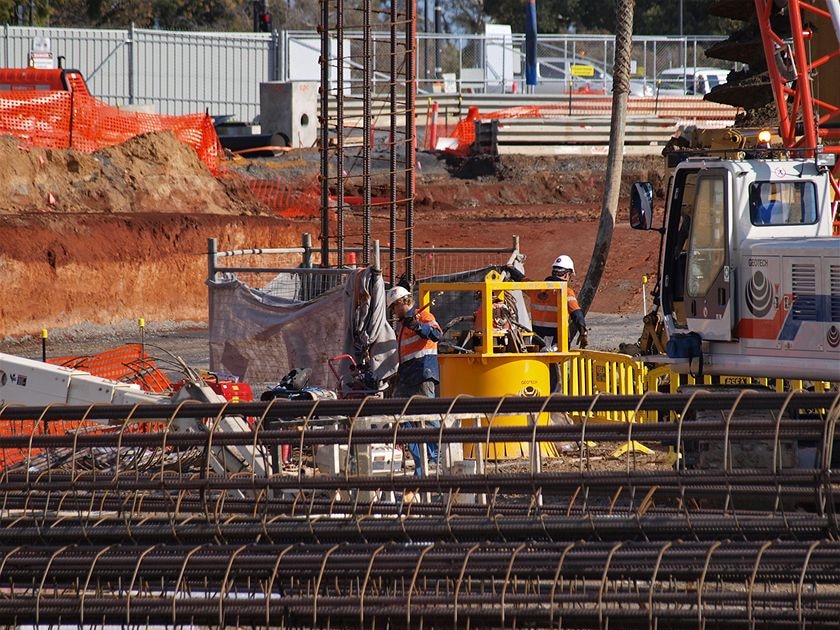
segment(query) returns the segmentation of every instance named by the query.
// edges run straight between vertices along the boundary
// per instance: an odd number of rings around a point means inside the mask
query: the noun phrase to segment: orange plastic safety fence
[[[49,359],[48,363],[85,371],[95,376],[128,383],[137,383],[144,391],[161,392],[171,389],[171,380],[160,370],[143,350],[141,344],[131,344],[92,355],[69,356]],[[92,432],[114,431],[115,427],[107,427],[91,421],[75,421],[55,420],[48,422],[40,422],[33,420],[11,421],[2,420],[0,424],[0,438],[7,435],[28,436],[63,434],[79,431]],[[0,448],[0,470],[10,467],[37,456],[42,450],[23,448]],[[137,423],[129,426],[126,430],[130,432],[146,432],[158,430],[163,426],[159,423]]]
[[[2,420],[0,424],[0,439],[4,436],[24,436],[29,437],[43,435],[58,435],[82,429],[95,429],[98,425],[90,421],[72,421],[56,420],[47,422],[32,420],[18,420],[14,421]],[[0,448],[0,470],[16,465],[23,461],[37,456],[43,450],[34,448]]]
[[[170,380],[162,371],[158,369],[154,362],[143,350],[141,344],[130,344],[93,355],[71,356],[49,359],[48,363],[86,371],[95,376],[112,380],[138,384],[143,390],[153,392],[162,392],[170,389],[172,384]]]
[[[167,422],[142,422],[129,424],[125,427],[117,426],[108,426],[101,423],[85,420],[51,420],[47,422],[34,420],[0,420],[0,440],[5,436],[21,436],[28,439],[34,436],[47,435],[63,435],[75,432],[82,432],[86,434],[99,433],[111,433],[119,431],[126,433],[152,433],[166,430]],[[18,447],[5,447],[0,449],[0,471],[37,457],[44,451],[40,448]]]
[[[192,147],[212,172],[218,173],[221,149],[212,119],[206,114],[194,114],[182,116],[172,116],[123,111],[81,92],[26,90],[0,92],[0,135],[15,136],[35,146],[53,148],[68,148],[88,152],[115,145],[141,134],[156,131],[172,131],[180,141]]]
[[[243,177],[248,188],[257,199],[279,216],[290,218],[297,217],[317,217],[320,213],[320,187],[317,174],[302,185],[292,185],[280,176],[273,179],[264,179],[230,172],[225,175],[231,177],[239,176]]]

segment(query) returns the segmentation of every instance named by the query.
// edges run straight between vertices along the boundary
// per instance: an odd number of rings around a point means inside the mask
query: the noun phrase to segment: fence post
[[[213,331],[214,295],[213,283],[216,278],[216,268],[217,238],[210,237],[208,240],[207,259],[208,271],[207,279],[208,293],[208,318],[207,322],[208,328],[208,345],[211,350],[214,342]],[[213,362],[212,349],[210,352],[210,369],[215,369]]]
[[[129,26],[126,42],[127,54],[127,62],[128,66],[127,70],[128,74],[128,96],[129,104],[131,105],[135,104],[135,75],[134,42],[134,23],[132,22]]]
[[[287,31],[283,30],[278,32],[277,48],[277,62],[278,71],[277,81],[288,81],[288,76],[289,76],[287,59],[288,37]]]
[[[279,81],[279,71],[280,67],[279,63],[279,45],[278,47],[279,36],[278,31],[272,29],[268,45],[267,76],[268,81]]]
[[[304,250],[303,254],[302,263],[302,268],[312,268],[312,239],[310,233],[303,233],[302,238],[302,246]]]

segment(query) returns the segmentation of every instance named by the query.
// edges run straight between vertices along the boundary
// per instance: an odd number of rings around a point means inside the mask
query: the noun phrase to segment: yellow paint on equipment
[[[440,389],[442,397],[453,397],[464,394],[479,397],[528,397],[545,396],[549,394],[549,369],[547,361],[542,360],[533,354],[510,354],[494,356],[487,356],[464,354],[439,354],[441,376]],[[485,459],[492,460],[525,458],[530,456],[530,444],[517,442],[509,443],[491,443],[483,445]],[[491,432],[495,428],[507,426],[534,426],[534,414],[496,416],[492,419],[482,418],[482,426],[488,427]],[[551,442],[541,442],[541,452],[543,456],[552,457],[557,456],[556,450]],[[550,413],[540,413],[536,417],[537,424],[546,425],[550,420]],[[465,457],[475,458],[475,445],[464,445]]]
[[[439,353],[438,357],[441,371],[440,392],[443,397],[466,395],[481,397],[536,397],[550,395],[549,365],[569,358],[567,327],[568,323],[567,288],[564,281],[528,282],[503,281],[497,271],[489,271],[483,282],[443,283],[423,283],[420,287],[420,303],[424,305],[430,303],[432,294],[458,292],[480,297],[480,304],[474,315],[473,323],[476,345],[469,348],[461,348],[462,353]],[[509,344],[498,344],[499,340],[517,332],[517,328],[497,329],[494,322],[493,296],[512,291],[554,291],[557,302],[558,350],[549,352],[535,349],[532,343],[521,339],[513,352]],[[490,460],[530,458],[530,442],[463,445],[466,458],[482,458]],[[494,428],[508,426],[531,426],[550,423],[550,413],[499,416],[480,419],[481,424],[491,432]],[[558,454],[552,443],[542,442],[540,451],[543,456],[555,458]],[[484,334],[488,330],[492,330],[493,334]]]

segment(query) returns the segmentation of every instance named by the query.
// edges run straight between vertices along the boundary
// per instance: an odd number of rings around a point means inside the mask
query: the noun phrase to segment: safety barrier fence
[[[214,281],[219,274],[235,274],[244,282],[269,293],[303,301],[311,299],[324,291],[340,284],[362,256],[362,249],[358,247],[345,247],[345,261],[330,260],[330,264],[340,268],[326,269],[320,267],[320,249],[314,245],[311,234],[303,233],[300,247],[250,249],[219,251],[216,238],[208,238],[208,281]],[[414,271],[418,278],[440,277],[444,282],[446,277],[460,274],[468,270],[507,263],[520,252],[519,236],[513,235],[510,247],[464,247],[460,248],[414,247]],[[391,266],[387,250],[379,251],[382,270],[388,270]],[[222,264],[225,259],[236,260],[236,264]],[[391,277],[389,282],[395,282],[399,278]],[[271,274],[271,280],[265,280],[267,274]],[[330,248],[331,255],[338,250]]]
[[[122,111],[81,91],[44,91],[28,89],[24,90],[0,91],[0,134],[13,136],[33,146],[49,148],[73,149],[89,153],[124,142],[138,135],[151,132],[170,131],[182,142],[192,147],[211,171],[218,172],[220,147],[212,120],[205,114],[174,116]]]
[[[636,358],[616,353],[581,350],[561,363],[561,391],[569,395],[584,395],[605,394],[642,396],[647,393],[663,392],[676,393],[685,387],[696,387],[709,386],[716,389],[742,387],[781,393],[793,391],[809,391],[825,392],[836,391],[840,383],[749,376],[705,375],[701,377],[678,372],[668,365],[650,367],[644,362],[644,357]],[[608,414],[591,414],[590,419],[597,421],[648,422],[661,420],[656,413],[634,410]],[[576,418],[581,419],[579,413]]]
[[[657,629],[700,625],[734,628],[835,628],[840,604],[839,483],[835,475],[839,393],[697,392],[677,395],[423,399],[301,400],[227,404],[0,407],[0,426],[35,418],[56,428],[61,420],[107,425],[100,431],[1,434],[0,448],[34,453],[0,473],[0,572],[0,621],[18,624],[184,625],[377,628],[619,627]],[[578,413],[593,415],[635,411],[679,414],[678,422],[494,425],[500,414]],[[550,459],[532,446],[527,460],[471,462],[448,459],[455,445],[512,441],[564,443],[575,448]],[[378,467],[377,456],[411,442],[436,442],[446,456],[423,478],[396,466],[397,457]],[[815,444],[820,455],[804,465],[789,467],[774,455],[795,440]],[[627,451],[620,460],[603,459],[604,446],[637,439],[658,450],[647,458]],[[763,443],[772,453],[761,465],[739,461],[738,447]],[[293,447],[292,464],[275,470],[260,463],[283,444]],[[239,448],[253,453],[248,469],[226,469],[223,453]],[[692,450],[724,452],[717,465],[688,465]],[[236,417],[248,423],[242,432],[223,429],[222,417]],[[336,455],[343,468],[332,469],[321,451]],[[131,431],[130,426],[154,421],[152,431]],[[672,461],[662,456],[670,445],[682,456]],[[467,417],[482,419],[466,427]]]
[[[561,365],[561,377],[562,391],[568,395],[577,396],[589,396],[601,393],[621,395],[635,395],[640,396],[646,392],[645,369],[643,365],[628,356],[605,352],[584,350],[565,360]],[[614,411],[592,414],[589,419],[598,421],[641,422],[652,419],[645,412],[630,411]]]

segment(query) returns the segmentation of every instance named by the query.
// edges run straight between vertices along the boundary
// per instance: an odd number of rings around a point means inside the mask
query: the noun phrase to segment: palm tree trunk
[[[626,109],[629,89],[630,60],[632,52],[632,35],[635,0],[619,0],[616,9],[617,14],[613,79],[613,93],[610,135],[606,181],[598,232],[589,267],[578,299],[584,312],[588,311],[596,292],[606,265],[612,237],[619,198],[623,161],[623,151],[626,122]]]

